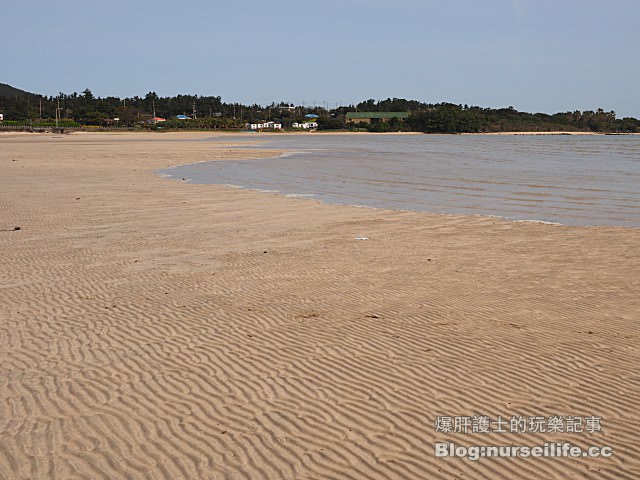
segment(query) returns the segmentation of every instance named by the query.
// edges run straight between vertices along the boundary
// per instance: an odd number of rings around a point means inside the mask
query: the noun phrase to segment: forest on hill
[[[383,100],[368,99],[357,104],[328,109],[317,106],[297,106],[284,102],[265,106],[223,102],[220,96],[179,95],[172,97],[161,97],[150,91],[143,97],[120,98],[116,97],[96,98],[88,87],[83,92],[48,96],[27,92],[5,84],[0,84],[0,112],[5,116],[2,125],[39,125],[84,126],[116,128],[157,128],[154,118],[163,117],[162,128],[209,129],[243,129],[247,123],[277,121],[286,128],[297,122],[304,121],[306,115],[317,115],[318,128],[323,130],[354,128],[383,132],[390,131],[415,131],[429,133],[469,133],[523,131],[537,132],[556,131],[581,131],[611,133],[640,133],[640,120],[633,118],[617,118],[615,112],[601,109],[585,111],[562,112],[554,114],[520,112],[512,107],[497,109],[447,103],[428,104],[419,101],[394,98]],[[346,113],[355,112],[410,112],[409,118],[370,124],[345,124]]]

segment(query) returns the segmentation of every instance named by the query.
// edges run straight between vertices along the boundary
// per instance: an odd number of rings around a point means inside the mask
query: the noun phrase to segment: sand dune
[[[640,479],[640,391],[638,325],[640,305],[640,230],[613,228],[573,228],[472,217],[432,215],[323,205],[312,201],[168,180],[152,173],[169,165],[221,158],[248,158],[256,152],[242,147],[242,135],[207,143],[210,134],[80,134],[65,136],[0,135],[0,479],[512,479]],[[436,416],[602,416],[602,431],[593,433],[435,433]],[[580,446],[609,445],[616,453],[610,458],[486,458],[476,462],[461,458],[436,458],[433,445],[440,441],[466,445],[530,445],[567,441]]]

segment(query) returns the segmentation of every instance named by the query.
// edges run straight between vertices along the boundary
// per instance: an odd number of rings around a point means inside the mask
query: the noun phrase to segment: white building
[[[265,123],[256,123],[250,124],[249,128],[252,130],[260,130],[267,129],[278,130],[282,129],[282,124],[273,122],[267,122]]]
[[[0,122],[3,121],[4,117],[2,113],[0,113]]]
[[[292,127],[294,128],[303,129],[317,129],[318,127],[318,123],[316,122],[304,122],[302,123],[293,123]]]

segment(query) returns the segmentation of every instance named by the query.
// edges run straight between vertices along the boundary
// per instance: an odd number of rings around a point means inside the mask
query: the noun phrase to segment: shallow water
[[[326,203],[422,211],[437,213],[494,215],[510,219],[552,222],[570,225],[598,225],[640,227],[640,136],[542,136],[355,135],[314,134],[289,136],[257,135],[254,148],[284,149],[290,152],[279,158],[206,162],[165,169],[158,173],[196,183],[231,185],[293,196],[308,196]]]

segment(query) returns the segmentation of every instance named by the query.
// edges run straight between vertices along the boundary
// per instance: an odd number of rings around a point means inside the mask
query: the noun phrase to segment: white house
[[[314,129],[318,128],[318,123],[316,122],[304,122],[302,123],[293,123],[292,126],[293,128],[306,129]]]
[[[278,130],[282,129],[282,124],[273,122],[267,122],[265,123],[256,123],[250,124],[249,128],[252,130],[258,130],[269,129]]]

